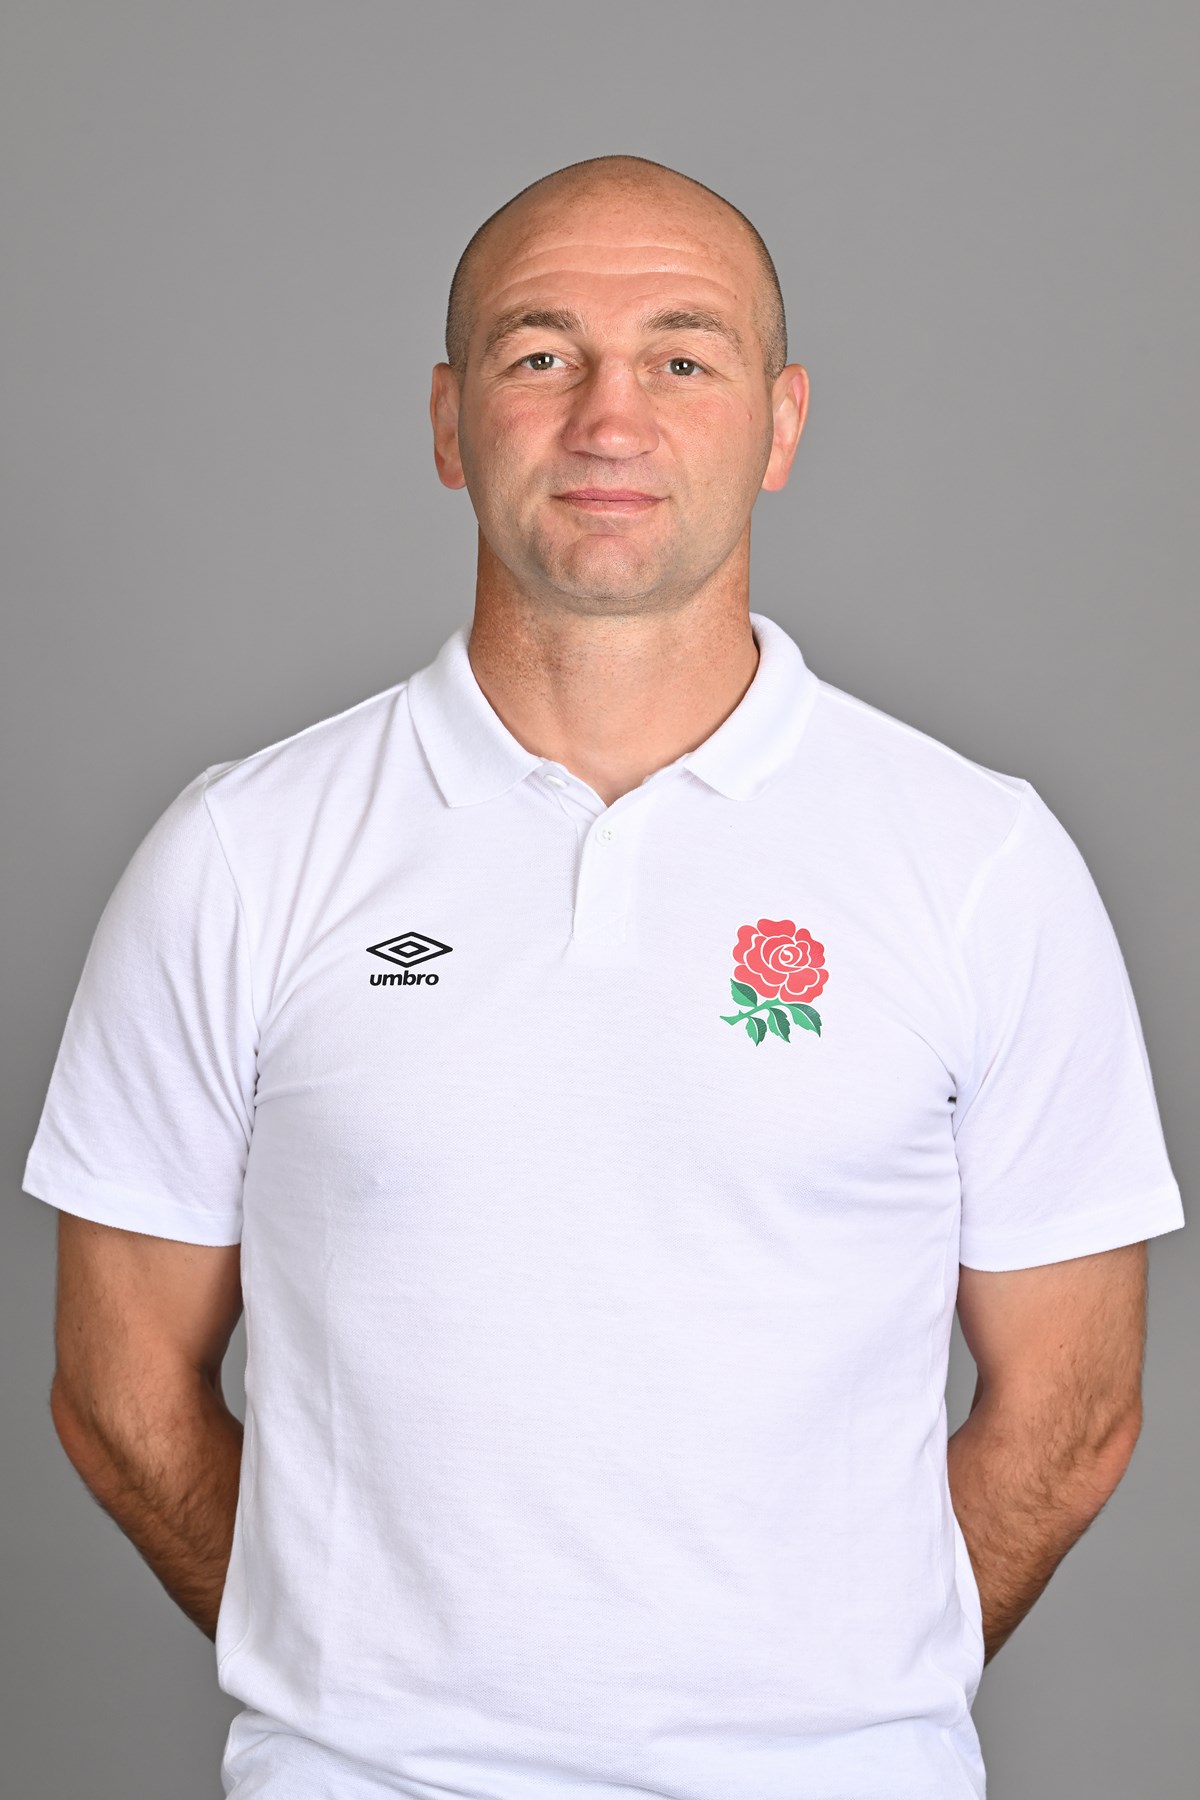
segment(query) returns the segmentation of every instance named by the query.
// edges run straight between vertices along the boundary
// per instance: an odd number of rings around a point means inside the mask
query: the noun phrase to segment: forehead
[[[717,203],[705,205],[672,196],[670,201],[608,197],[538,202],[510,220],[498,221],[494,238],[485,247],[472,284],[476,325],[520,305],[565,305],[614,309],[671,299],[750,319],[762,277],[754,249],[741,223]]]

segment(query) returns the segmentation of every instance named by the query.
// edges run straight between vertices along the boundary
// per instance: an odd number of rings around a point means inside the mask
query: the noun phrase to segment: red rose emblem
[[[763,999],[779,998],[795,1002],[810,1002],[820,995],[829,975],[824,965],[824,947],[805,929],[797,929],[791,920],[759,919],[756,926],[742,925],[734,948],[735,978],[752,987]]]

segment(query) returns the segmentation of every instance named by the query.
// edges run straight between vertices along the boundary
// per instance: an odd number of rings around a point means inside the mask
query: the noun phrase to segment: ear
[[[760,485],[764,491],[778,491],[785,486],[796,452],[808,408],[809,384],[807,372],[802,365],[793,364],[785,367],[772,385],[773,440],[766,472]]]
[[[434,443],[434,459],[439,479],[447,488],[456,489],[466,486],[458,442],[458,423],[460,400],[460,379],[448,363],[440,362],[433,368],[430,412]]]

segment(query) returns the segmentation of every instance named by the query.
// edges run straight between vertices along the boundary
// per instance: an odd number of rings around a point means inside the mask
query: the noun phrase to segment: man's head
[[[439,474],[448,487],[467,486],[481,527],[481,551],[530,597],[590,612],[637,610],[685,601],[737,557],[747,563],[750,513],[759,489],[782,487],[791,464],[807,405],[807,376],[798,365],[787,365],[784,311],[773,263],[758,233],[738,210],[698,182],[642,158],[603,157],[562,169],[522,190],[475,233],[454,274],[447,320],[447,362],[436,367],[431,405]]]
[[[577,163],[531,183],[490,216],[475,232],[459,259],[450,287],[445,329],[446,360],[460,377],[465,373],[474,304],[472,275],[477,264],[485,257],[488,241],[510,210],[537,196],[582,197],[590,193],[649,195],[684,184],[725,211],[731,220],[739,222],[758,264],[760,278],[755,305],[756,325],[768,381],[774,381],[787,363],[787,334],[785,306],[777,272],[766,244],[749,219],[725,199],[695,180],[647,159],[612,155]]]

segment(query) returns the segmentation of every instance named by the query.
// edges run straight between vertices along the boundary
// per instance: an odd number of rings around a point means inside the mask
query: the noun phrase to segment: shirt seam
[[[208,799],[208,790],[212,777],[210,772],[206,770],[201,791],[201,797],[205,813],[234,894],[240,927],[239,934],[248,977],[250,1004],[256,1030],[256,1038],[261,1042],[262,1030],[260,1012],[255,993],[255,973],[250,948],[249,921],[242,894],[227,851]]]
[[[951,937],[952,950],[964,991],[969,1000],[968,1039],[965,1070],[955,1071],[956,1094],[970,1091],[971,1099],[959,1109],[956,1100],[954,1130],[956,1138],[978,1095],[980,1088],[977,1078],[979,999],[965,947],[966,930],[1000,861],[1009,852],[1032,795],[1032,788],[1024,778],[1016,777],[1019,784],[1018,800],[1011,819],[999,843],[985,858],[970,881],[959,907]]]
[[[967,927],[994,870],[1012,845],[1019,825],[1025,816],[1032,791],[1029,782],[1023,778],[1016,778],[1020,783],[1018,803],[1008,827],[1001,841],[987,857],[970,882],[961,904],[954,928],[955,943],[961,948]]]

